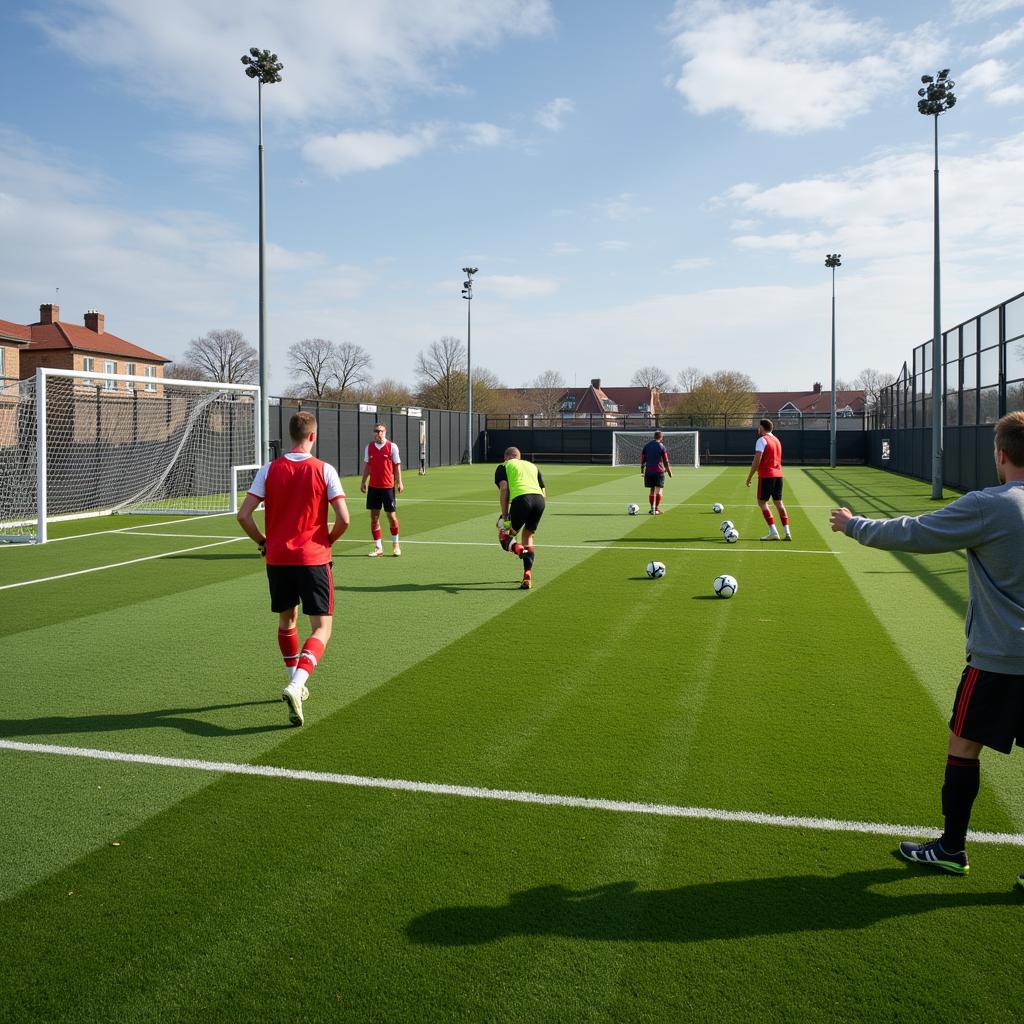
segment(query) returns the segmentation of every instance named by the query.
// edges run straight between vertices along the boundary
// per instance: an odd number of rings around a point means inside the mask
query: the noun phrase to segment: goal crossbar
[[[661,441],[667,450],[672,467],[699,467],[699,431],[661,431]],[[644,445],[653,440],[655,432],[654,428],[644,431],[613,431],[612,440],[612,466],[638,466]]]

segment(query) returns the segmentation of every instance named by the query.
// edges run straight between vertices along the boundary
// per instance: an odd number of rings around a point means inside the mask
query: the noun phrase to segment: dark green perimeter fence
[[[597,416],[565,422],[530,416],[489,416],[486,427],[486,461],[499,462],[506,448],[515,445],[527,459],[540,462],[579,462],[611,465],[613,436],[616,431],[697,430],[701,465],[749,463],[753,456],[757,420],[750,417],[712,417],[672,418],[622,417],[610,424],[609,417]],[[830,434],[827,417],[793,417],[776,419],[775,431],[783,446],[786,464],[828,465]],[[867,457],[864,422],[859,416],[837,418],[837,462],[844,464],[863,464]]]
[[[943,333],[943,367],[941,419],[943,435],[943,477],[945,485],[963,491],[994,485],[997,481],[993,459],[993,424],[1005,413],[1024,410],[1024,293],[1019,294]],[[873,466],[931,480],[932,408],[932,339],[914,348],[911,362],[905,363],[894,384],[883,390],[867,422],[867,461]]]
[[[425,432],[425,452],[427,466],[443,466],[461,463],[466,450],[468,415],[464,412],[406,407],[370,407],[292,398],[271,399],[269,432],[272,451],[278,454],[289,450],[288,423],[292,414],[300,410],[311,412],[318,418],[318,435],[314,455],[336,467],[342,476],[361,475],[365,447],[373,438],[373,427],[378,421],[387,425],[389,438],[398,444],[403,464],[407,472],[419,466],[421,430]],[[484,416],[474,414],[472,435],[474,440],[473,460],[478,461],[484,458]]]

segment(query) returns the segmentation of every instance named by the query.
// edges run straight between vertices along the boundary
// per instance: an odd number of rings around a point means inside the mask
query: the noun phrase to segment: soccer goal
[[[260,392],[258,386],[40,368],[35,375],[0,389],[0,542],[46,542],[48,522],[117,513],[178,514],[224,514],[237,506],[237,489],[249,482],[260,456]]]
[[[672,466],[699,466],[699,431],[663,431],[661,440],[667,451]],[[642,450],[645,444],[654,439],[654,431],[613,431],[612,448],[612,466],[638,466]]]

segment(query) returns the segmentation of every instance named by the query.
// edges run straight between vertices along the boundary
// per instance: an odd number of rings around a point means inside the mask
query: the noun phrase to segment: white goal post
[[[668,453],[670,462],[673,467],[699,467],[699,431],[662,431],[662,441]],[[612,441],[612,465],[638,467],[643,446],[654,439],[654,429],[646,431],[614,431]]]
[[[46,542],[48,522],[117,513],[178,514],[229,513],[237,503],[237,486],[250,483],[252,465],[261,457],[259,386],[121,374],[40,368],[34,376],[0,387],[0,542]]]

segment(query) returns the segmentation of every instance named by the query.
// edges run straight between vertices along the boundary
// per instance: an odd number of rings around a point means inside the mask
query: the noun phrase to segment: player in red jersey
[[[401,494],[404,489],[402,480],[400,455],[398,445],[386,438],[386,426],[378,422],[374,429],[374,441],[367,445],[364,456],[364,467],[359,489],[367,494],[366,506],[371,515],[371,530],[374,546],[368,556],[377,557],[382,556],[382,533],[379,521],[381,509],[386,511],[389,517],[393,556],[401,556],[397,510],[396,493]]]
[[[746,481],[748,487],[756,472],[759,481],[758,503],[769,529],[769,533],[760,539],[764,541],[792,540],[788,513],[782,499],[783,491],[782,448],[781,443],[773,433],[773,422],[766,418],[759,421],[754,457]],[[774,502],[783,526],[784,534],[780,537],[773,515],[768,505],[769,498]]]
[[[257,474],[237,515],[238,522],[266,559],[272,611],[279,613],[278,642],[290,679],[281,696],[289,706],[292,725],[303,725],[303,700],[308,698],[307,682],[318,663],[331,636],[334,599],[331,546],[349,526],[349,514],[342,485],[335,468],[310,454],[316,439],[317,421],[309,412],[299,412],[290,417],[289,428],[293,451],[264,465]],[[299,649],[297,626],[299,602],[310,621],[311,635]],[[265,534],[256,524],[252,515],[262,500],[265,506]],[[328,532],[327,505],[334,507],[334,525]]]

